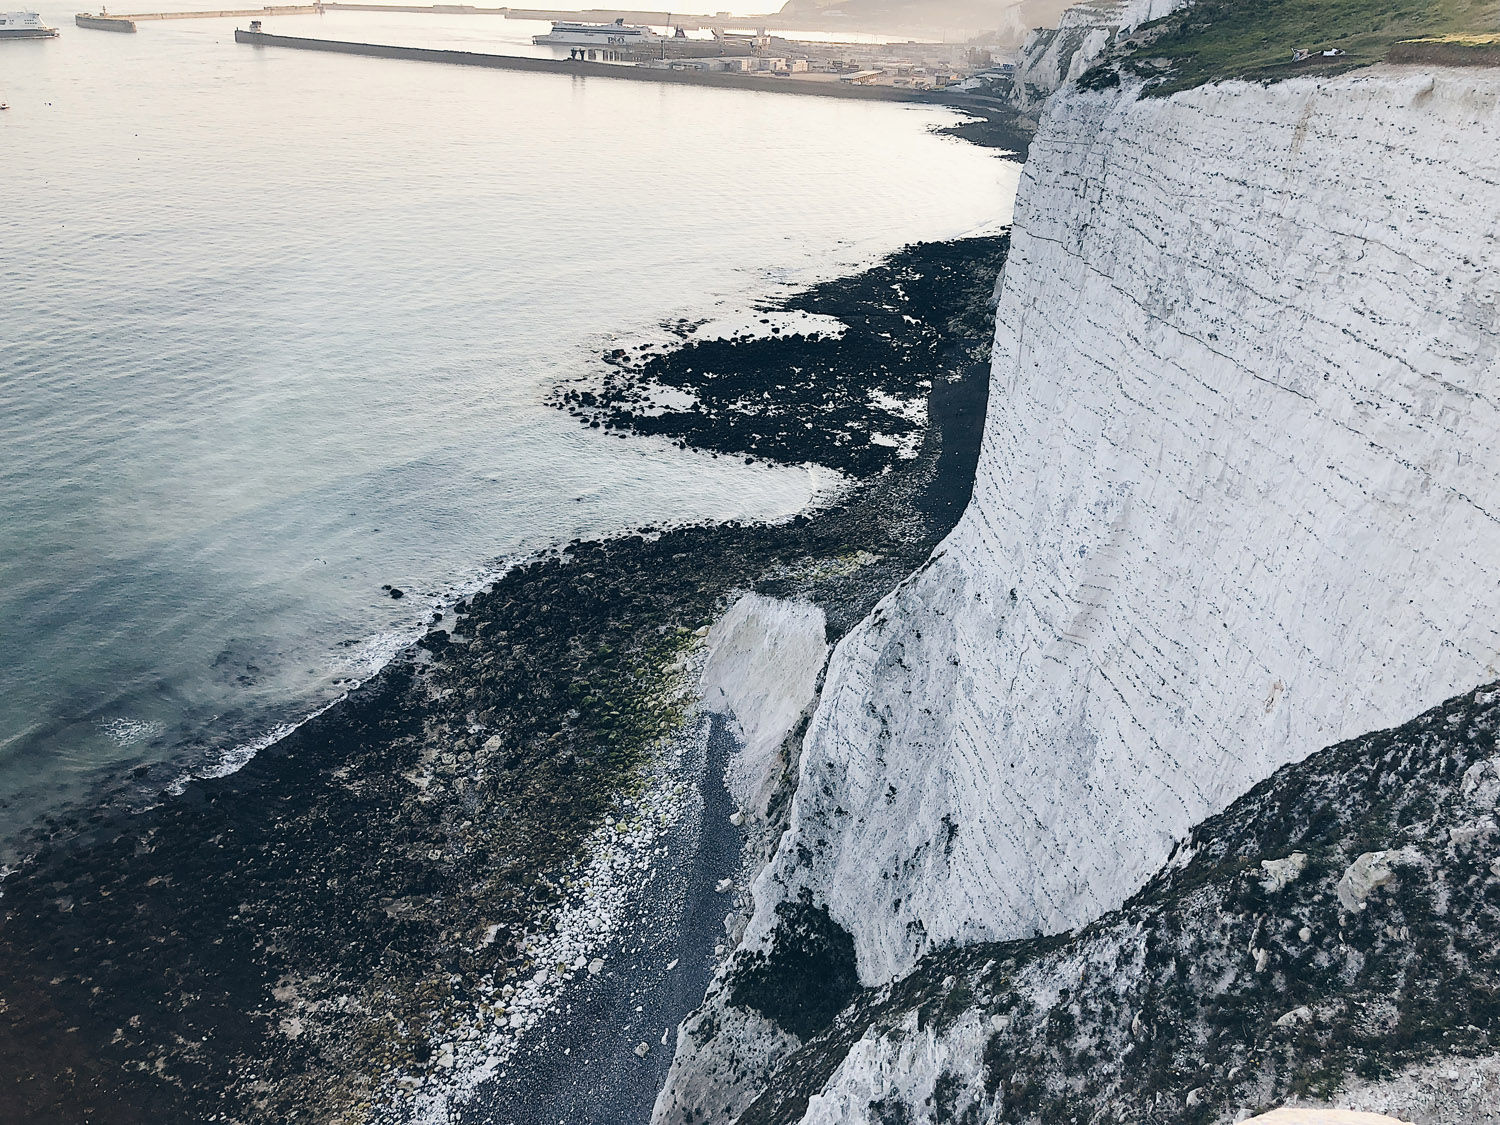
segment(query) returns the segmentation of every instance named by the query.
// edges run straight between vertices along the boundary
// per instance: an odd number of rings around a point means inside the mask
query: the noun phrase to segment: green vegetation
[[[1449,44],[1463,46],[1491,46],[1500,45],[1500,32],[1494,33],[1454,33],[1450,34],[1424,37],[1413,41],[1419,43]]]
[[[1383,62],[1398,42],[1421,37],[1456,39],[1491,36],[1500,29],[1500,0],[1199,0],[1194,5],[1140,28],[1127,43],[1128,53],[1120,62],[1125,69],[1151,80],[1149,94],[1160,96],[1212,82],[1235,78],[1271,82],[1303,73],[1332,74]],[[1310,58],[1294,62],[1292,54],[1299,49],[1309,50]],[[1339,49],[1344,54],[1325,58],[1320,51]]]

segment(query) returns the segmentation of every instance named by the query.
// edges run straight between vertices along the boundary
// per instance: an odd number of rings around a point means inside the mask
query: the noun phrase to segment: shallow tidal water
[[[226,771],[260,740],[364,678],[429,620],[432,609],[528,550],[663,521],[783,517],[811,503],[835,478],[815,469],[752,464],[586,429],[543,403],[552,386],[585,370],[615,337],[655,333],[663,322],[731,313],[789,285],[839,273],[913,241],[967,234],[1007,220],[1017,165],[929,130],[954,116],[936,109],[496,72],[235,46],[232,20],[143,23],[134,37],[75,29],[68,9],[43,9],[62,37],[0,47],[0,253],[0,841],[120,770],[169,760],[196,774]],[[518,50],[539,27],[496,19],[337,13],[267,22],[274,32]]]

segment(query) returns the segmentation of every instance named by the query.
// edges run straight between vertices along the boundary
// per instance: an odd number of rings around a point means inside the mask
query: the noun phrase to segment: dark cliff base
[[[794,1123],[857,1041],[872,1027],[893,1041],[920,1030],[954,1038],[945,1053],[955,1064],[929,1087],[938,1122],[1025,1121],[1052,1125],[1105,1120],[1174,1125],[1203,1125],[1273,1108],[1293,1098],[1329,1099],[1348,1082],[1376,1081],[1432,1059],[1493,1056],[1500,1042],[1500,865],[1494,861],[1500,791],[1500,691],[1493,685],[1455,698],[1400,727],[1333,746],[1277,773],[1195,830],[1178,855],[1124,907],[1075,932],[1035,939],[974,945],[929,955],[898,983],[863,993],[786,1059],[759,1099],[738,1119],[744,1125]],[[895,1122],[917,1119],[910,1097],[871,1091],[876,1119]],[[1279,884],[1263,865],[1297,856],[1304,866]],[[1385,855],[1362,886],[1345,875],[1372,852]]]
[[[928,395],[930,419],[909,461],[841,437],[815,449],[865,477],[837,507],[778,526],[681,527],[601,542],[580,542],[519,568],[451,614],[415,649],[365,686],[225,779],[205,781],[137,816],[83,811],[49,822],[34,858],[0,884],[0,1122],[322,1121],[366,1121],[392,1071],[431,1078],[440,1068],[429,1044],[475,1017],[480,982],[532,970],[520,938],[546,920],[583,839],[630,793],[651,750],[680,726],[683,706],[670,695],[670,665],[738,588],[809,597],[825,608],[834,632],[845,631],[919,563],[967,504],[987,398],[988,293],[1006,245],[1003,237],[916,247],[868,273],[813,292],[858,323],[840,340],[794,344],[812,365],[801,382],[818,389],[821,371],[837,373],[837,393],[783,397],[787,341],[738,341],[725,353],[738,388],[768,405],[684,420],[683,439],[723,455],[810,456],[788,433],[827,434],[875,388],[897,397]],[[923,346],[863,370],[873,344],[866,330],[896,317]],[[611,426],[661,432],[662,423],[618,396],[608,407]],[[674,1023],[699,997],[661,993],[659,1018]],[[678,371],[684,351],[662,356],[663,370]],[[656,1082],[654,1059],[633,1081]],[[507,1100],[525,1106],[528,1090],[515,1088]],[[891,284],[913,282],[897,301]]]

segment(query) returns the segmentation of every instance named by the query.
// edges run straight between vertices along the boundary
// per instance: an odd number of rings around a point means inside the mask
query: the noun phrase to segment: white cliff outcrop
[[[1028,33],[1016,64],[1011,95],[1012,104],[1028,118],[1038,112],[1048,97],[1065,84],[1076,79],[1097,62],[1109,47],[1144,23],[1164,17],[1181,5],[1180,0],[1093,0],[1067,8],[1061,15],[1056,28],[1037,28]]]
[[[1500,239],[1500,73],[1382,67],[1336,78],[1297,78],[1267,87],[1231,83],[1145,100],[1130,89],[1064,90],[1049,102],[1022,178],[1010,254],[1000,286],[990,408],[972,505],[932,560],[837,646],[805,743],[790,828],[757,883],[747,948],[770,943],[781,902],[817,902],[852,936],[861,980],[871,986],[902,974],[934,946],[1065,931],[1119,905],[1161,864],[1190,828],[1281,766],[1329,744],[1397,722],[1496,675],[1500,644]],[[709,1069],[752,1087],[765,1059],[718,1008],[713,1025],[738,1060],[730,1067],[710,1034],[685,1035],[657,1120],[679,1120],[678,1084]]]
[[[816,700],[818,679],[827,657],[826,623],[823,611],[810,603],[789,601],[749,593],[740,597],[709,631],[700,685],[705,708],[732,722],[738,748],[726,770],[725,783],[738,810],[753,821],[766,819],[768,802],[786,767],[781,754],[783,743]]]

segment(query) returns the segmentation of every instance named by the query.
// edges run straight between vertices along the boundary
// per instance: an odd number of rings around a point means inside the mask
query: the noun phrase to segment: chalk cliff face
[[[753,934],[763,933],[777,901],[806,887],[852,935],[866,984],[898,974],[935,943],[1065,930],[1123,901],[1193,825],[1281,765],[1343,738],[1388,725],[1495,674],[1500,651],[1500,242],[1487,217],[1500,212],[1500,77],[1486,72],[1385,73],[1255,88],[1233,85],[1145,101],[1126,93],[1069,93],[1049,111],[1023,178],[1000,300],[986,441],[970,511],[929,565],[841,644],[806,743],[791,832],[759,884]]]
[[[1335,78],[1206,87],[1160,99],[1066,87],[1049,101],[1021,183],[1010,255],[1000,284],[991,398],[974,499],[964,519],[929,563],[838,645],[805,742],[789,831],[757,882],[745,951],[770,948],[790,902],[820,907],[852,937],[860,981],[871,986],[900,975],[936,946],[1058,932],[1093,920],[1137,890],[1192,827],[1280,767],[1334,742],[1403,721],[1456,692],[1496,677],[1500,653],[1500,253],[1500,73],[1380,68]],[[684,1033],[657,1119],[681,1120],[714,1074],[709,1120],[731,1116],[769,1071],[751,1029],[761,1017],[737,1015],[724,988]]]

